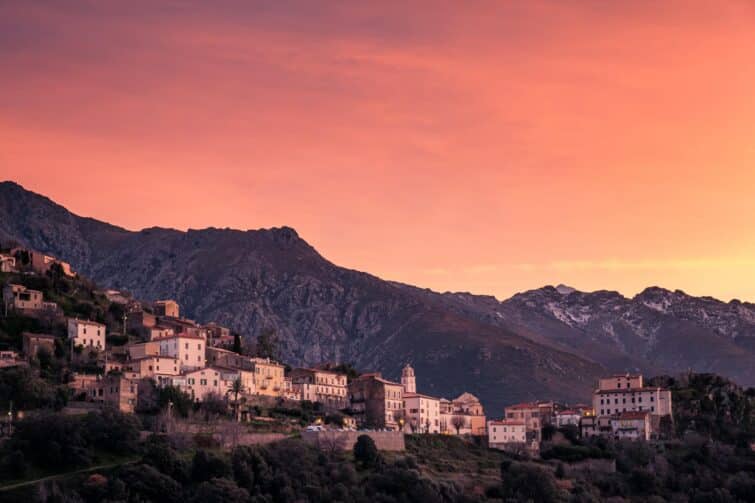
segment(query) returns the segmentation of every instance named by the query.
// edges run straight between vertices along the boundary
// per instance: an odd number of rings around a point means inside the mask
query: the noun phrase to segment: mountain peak
[[[555,288],[559,293],[563,295],[567,295],[569,294],[578,291],[574,288],[563,284],[558,284]]]

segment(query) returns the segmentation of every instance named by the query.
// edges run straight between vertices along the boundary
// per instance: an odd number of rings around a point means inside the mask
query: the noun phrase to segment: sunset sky
[[[462,290],[505,297],[522,290],[563,282],[583,290],[610,289],[631,295],[652,284],[696,294],[755,301],[755,3],[750,1],[614,2],[601,1],[443,2],[196,1],[60,2],[0,0],[0,179],[11,179],[75,211],[134,230],[155,225],[183,229],[213,226],[245,229],[289,225],[333,263],[437,290]]]

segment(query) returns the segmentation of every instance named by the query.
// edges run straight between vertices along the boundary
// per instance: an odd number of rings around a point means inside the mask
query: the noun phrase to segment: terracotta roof
[[[526,426],[526,423],[522,421],[506,420],[492,420],[488,423],[490,424],[508,426]]]
[[[557,415],[577,415],[581,414],[577,411],[571,410],[564,410],[557,412],[556,416]]]

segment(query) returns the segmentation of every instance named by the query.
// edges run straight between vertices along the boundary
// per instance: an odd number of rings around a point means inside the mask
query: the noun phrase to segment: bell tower
[[[402,371],[401,383],[404,387],[405,393],[416,393],[416,381],[414,369],[408,364],[406,364]]]

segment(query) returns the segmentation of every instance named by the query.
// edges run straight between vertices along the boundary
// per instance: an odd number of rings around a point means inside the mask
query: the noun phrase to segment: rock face
[[[503,302],[471,302],[476,311],[468,310],[470,314],[488,323],[504,326],[541,343],[586,357],[617,371],[637,369],[647,373],[675,373],[689,370],[724,374],[745,385],[755,385],[755,305],[738,301],[724,302],[708,297],[692,297],[683,292],[651,287],[630,299],[612,291],[581,292],[561,285],[555,288],[550,286],[518,294]],[[446,294],[452,303],[460,303],[459,294]]]
[[[0,239],[15,241],[69,261],[75,269],[107,287],[127,290],[142,299],[175,298],[181,305],[183,314],[203,322],[214,320],[242,333],[248,340],[265,328],[275,328],[281,338],[283,359],[294,365],[319,363],[325,361],[350,362],[359,368],[380,370],[389,378],[397,379],[404,364],[410,361],[417,372],[420,392],[453,397],[467,390],[479,396],[492,414],[499,415],[504,404],[538,397],[585,401],[598,376],[605,371],[599,364],[517,333],[503,324],[489,324],[476,314],[472,315],[440,294],[401,284],[384,281],[368,274],[339,267],[324,259],[291,228],[247,231],[214,228],[184,232],[156,227],[134,232],[71,214],[64,208],[11,182],[0,183]],[[472,296],[470,302],[477,313],[486,302],[498,303],[492,298]]]

